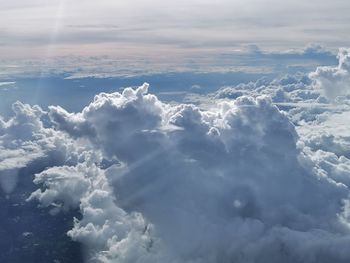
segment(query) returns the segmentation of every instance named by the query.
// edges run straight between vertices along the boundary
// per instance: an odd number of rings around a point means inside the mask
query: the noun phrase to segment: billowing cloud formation
[[[326,96],[331,99],[335,99],[338,96],[344,96],[350,94],[350,53],[349,55],[350,50],[344,48],[339,51],[338,55],[339,63],[337,67],[323,66],[325,67],[318,67],[316,71],[310,74],[310,77],[316,81],[317,87],[321,89]]]
[[[12,105],[14,116],[7,121],[0,118],[0,183],[3,191],[10,194],[16,186],[17,180],[17,175],[20,169],[33,165],[34,171],[42,169],[46,166],[60,165],[66,163],[76,163],[79,158],[81,159],[82,154],[88,149],[86,145],[80,149],[80,143],[72,139],[66,134],[57,130],[44,126],[48,124],[47,113],[42,110],[39,106],[32,106],[18,102]]]
[[[43,157],[45,151],[43,148],[46,144],[45,140],[49,138],[48,134],[40,134],[40,132],[43,128],[40,118],[43,113],[41,109],[37,106],[31,107],[18,102],[13,105],[13,111],[15,115],[13,118],[6,122],[0,119],[0,147],[1,151],[0,156],[0,183],[3,189],[6,193],[10,193],[16,186],[18,169],[25,167],[33,160]],[[33,142],[35,135],[44,137],[42,139],[38,138],[35,143]]]
[[[193,105],[172,105],[161,102],[157,97],[148,93],[148,84],[136,89],[127,88],[121,93],[101,93],[80,113],[70,113],[60,107],[50,107],[48,114],[37,107],[31,107],[18,103],[15,107],[15,117],[7,122],[1,121],[2,146],[6,155],[11,156],[9,142],[21,142],[14,148],[21,152],[29,142],[37,148],[38,155],[23,154],[28,158],[22,164],[39,163],[50,159],[53,151],[61,157],[36,174],[34,182],[42,186],[28,198],[39,201],[42,206],[52,207],[54,213],[61,210],[80,209],[81,219],[74,219],[74,227],[67,233],[71,238],[85,244],[89,252],[88,258],[93,262],[264,262],[349,262],[350,233],[348,225],[349,171],[347,158],[312,152],[306,141],[300,141],[295,128],[285,113],[281,112],[266,96],[241,96],[233,100],[216,104],[209,110],[203,110]],[[6,169],[20,169],[21,165],[6,165]],[[330,164],[326,166],[322,160],[328,159]],[[11,158],[3,157],[6,162]]]
[[[90,262],[200,262],[349,262],[349,207],[350,165],[349,109],[346,97],[334,103],[333,98],[315,88],[315,73],[308,76],[298,74],[271,81],[262,78],[256,82],[223,88],[213,95],[205,110],[201,107],[185,104],[166,104],[148,92],[147,83],[136,89],[127,88],[121,93],[100,93],[81,112],[71,113],[58,106],[50,106],[47,113],[37,106],[30,106],[18,102],[13,105],[14,116],[7,120],[0,118],[0,177],[1,189],[10,196],[16,185],[20,170],[30,166],[36,175],[34,181],[39,187],[28,199],[50,209],[52,215],[70,210],[79,210],[81,215],[67,233],[72,239],[85,244]],[[347,58],[340,56],[338,71],[346,70]],[[339,79],[346,85],[348,81],[343,73]]]

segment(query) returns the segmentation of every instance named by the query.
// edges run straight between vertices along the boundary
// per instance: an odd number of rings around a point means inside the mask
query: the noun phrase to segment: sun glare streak
[[[55,44],[57,40],[62,24],[65,6],[65,0],[60,0],[58,4],[56,13],[54,21],[51,32],[49,36],[49,39],[48,44],[44,53],[44,55],[42,59],[42,65],[40,73],[39,82],[34,92],[33,93],[34,98],[37,98],[39,96],[40,86],[42,85],[43,81],[42,81],[45,76],[48,72],[50,62],[50,58],[54,57],[55,53]]]
[[[62,26],[63,17],[65,8],[65,0],[60,0],[58,4],[56,13],[54,21],[51,32],[49,36],[49,41],[46,50],[44,59],[46,60],[46,59],[51,57],[54,56],[55,50],[55,44],[59,35],[60,30]]]

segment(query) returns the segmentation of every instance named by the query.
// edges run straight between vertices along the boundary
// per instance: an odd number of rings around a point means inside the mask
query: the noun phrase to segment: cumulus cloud
[[[121,93],[101,93],[79,113],[71,113],[60,107],[50,107],[47,113],[38,108],[20,104],[20,110],[11,121],[0,123],[2,134],[20,137],[16,129],[3,132],[13,126],[16,120],[32,130],[23,134],[25,142],[29,140],[41,149],[41,155],[48,157],[48,146],[44,147],[34,134],[40,134],[45,142],[60,137],[62,145],[73,145],[69,150],[55,146],[56,151],[63,153],[65,157],[60,163],[52,165],[36,174],[34,182],[41,187],[31,195],[29,200],[38,200],[42,206],[52,208],[53,214],[71,209],[80,209],[81,219],[74,219],[74,227],[67,233],[71,238],[84,244],[88,250],[88,258],[93,262],[252,262],[349,262],[350,256],[347,248],[350,243],[349,221],[348,158],[316,155],[306,143],[300,140],[295,127],[284,112],[280,111],[267,96],[241,96],[229,101],[222,101],[205,110],[193,105],[180,104],[172,105],[163,102],[148,92],[148,84],[135,89],[127,88]],[[47,128],[43,123],[45,118],[50,123]],[[330,160],[327,167],[321,160]],[[22,143],[16,149],[24,148]]]
[[[79,218],[72,218],[73,226],[66,234],[86,247],[88,262],[197,263],[226,262],[349,262],[350,228],[350,193],[349,108],[346,97],[348,66],[348,53],[342,49],[339,56],[339,67],[321,67],[309,75],[302,74],[288,75],[271,81],[263,77],[257,81],[223,88],[206,97],[207,107],[176,103],[165,103],[149,92],[147,83],[136,89],[127,88],[120,92],[99,94],[80,112],[72,113],[59,106],[51,106],[46,110],[17,102],[13,106],[13,117],[6,119],[0,118],[0,189],[9,197],[15,188],[21,169],[32,167],[35,174],[34,182],[38,187],[27,199],[49,209],[51,215],[79,210]],[[336,99],[325,91],[331,86],[323,86],[329,82],[339,86],[336,91],[337,96],[345,96],[344,100]]]
[[[285,75],[279,78],[273,79],[272,81],[265,78],[261,78],[254,82],[244,83],[234,86],[223,87],[214,93],[213,96],[216,99],[234,99],[244,95],[255,97],[265,95],[271,97],[274,103],[301,103],[309,102],[316,103],[323,102],[327,103],[329,101],[321,96],[320,92],[316,90],[311,86],[312,80],[305,74],[298,73],[293,75]]]
[[[19,170],[29,166],[33,166],[34,170],[41,169],[46,166],[58,165],[67,162],[71,162],[77,159],[79,155],[79,143],[75,142],[63,133],[45,126],[43,118],[47,115],[39,106],[31,106],[17,102],[12,105],[14,116],[6,121],[0,118],[0,183],[4,192],[9,194],[15,189]]]
[[[32,160],[43,157],[43,152],[41,146],[32,142],[33,135],[42,128],[42,124],[38,120],[42,113],[41,109],[38,107],[31,107],[18,102],[13,105],[13,111],[16,115],[7,122],[3,120],[0,121],[0,147],[1,151],[0,156],[0,182],[3,189],[7,194],[12,191],[16,185],[18,169],[26,167]]]
[[[327,97],[333,100],[339,96],[344,96],[349,95],[350,91],[350,72],[349,74],[350,68],[350,58],[349,49],[341,48],[338,54],[339,61],[338,66],[333,67],[331,66],[318,67],[315,72],[311,72],[310,76],[316,83],[316,87],[320,89],[324,94]]]

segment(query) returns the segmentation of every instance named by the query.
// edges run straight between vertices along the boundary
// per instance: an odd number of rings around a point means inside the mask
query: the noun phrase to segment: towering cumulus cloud
[[[15,154],[20,159],[14,167],[11,157],[3,158],[1,170],[19,169],[21,165],[51,163],[37,173],[34,182],[41,187],[31,195],[28,200],[38,200],[42,206],[51,207],[53,212],[80,209],[81,219],[74,219],[74,227],[67,233],[72,239],[83,243],[87,249],[89,262],[191,263],[234,262],[350,262],[349,207],[348,180],[331,175],[332,171],[323,168],[315,158],[311,158],[299,139],[295,128],[286,115],[273,105],[269,98],[241,96],[234,100],[218,103],[209,110],[203,110],[193,105],[172,105],[161,102],[157,97],[148,93],[148,84],[135,89],[127,88],[121,93],[101,93],[80,113],[70,113],[60,107],[50,107],[48,112],[18,103],[14,108],[16,116],[8,122],[1,121],[1,146],[10,157],[14,147],[22,154]],[[26,134],[15,131],[25,125]],[[9,143],[17,142],[16,147]],[[53,154],[61,158],[52,158]]]
[[[339,50],[338,56],[339,62],[338,66],[333,67],[331,66],[318,67],[316,71],[310,74],[311,78],[317,81],[317,86],[323,91],[325,95],[331,99],[335,99],[338,96],[350,95],[350,49],[344,48]]]

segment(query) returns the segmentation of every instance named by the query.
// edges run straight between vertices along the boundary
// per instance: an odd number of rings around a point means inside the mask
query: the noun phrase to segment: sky
[[[0,177],[0,262],[133,263],[350,263],[350,80],[349,1],[205,0],[170,1],[150,0],[118,1],[0,0]]]
[[[28,1],[16,0],[12,1],[2,1],[0,13],[0,33],[2,37],[0,41],[0,78],[10,82],[18,75],[34,76],[48,74],[66,74],[73,78],[90,77],[108,77],[144,75],[173,72],[259,72],[272,73],[279,67],[299,68],[303,67],[310,71],[317,66],[330,64],[330,52],[333,56],[333,64],[339,47],[346,47],[349,40],[349,2],[344,0],[326,1],[297,1],[260,0],[176,1],[142,0],[126,1],[101,0],[98,4],[90,0],[80,1],[55,0],[49,1],[38,0]]]
[[[322,44],[334,50],[345,45],[349,41],[348,28],[350,18],[348,14],[350,3],[345,0],[324,1],[320,0],[303,1],[253,0],[225,0],[209,1],[205,0],[177,1],[142,0],[124,1],[101,0],[97,6],[96,1],[87,0],[83,1],[51,0],[53,1],[35,0],[31,1],[16,0],[1,2],[0,33],[2,37],[0,54],[1,58],[16,59],[21,58],[38,58],[69,55],[104,55],[130,59],[161,59],[175,60],[179,58],[196,58],[221,53],[244,51],[249,45],[256,45],[267,51],[285,51],[291,49],[301,49],[311,43]]]

